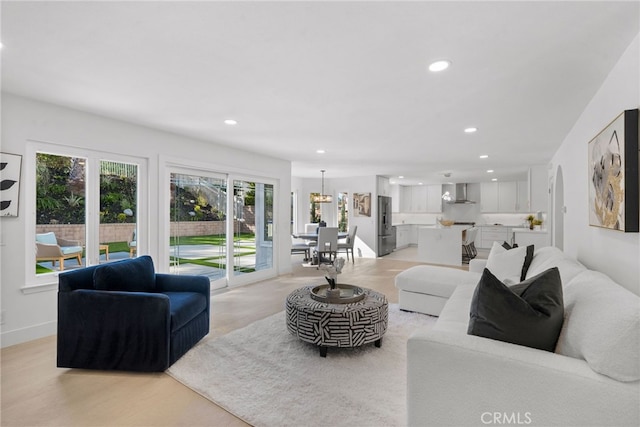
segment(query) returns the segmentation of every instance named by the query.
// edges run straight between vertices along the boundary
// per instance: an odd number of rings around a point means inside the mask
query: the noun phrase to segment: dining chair
[[[465,229],[463,234],[462,249],[462,254],[463,262],[468,263],[469,261],[477,256],[477,251],[475,247],[475,241],[479,228],[475,227],[470,228],[466,230]]]
[[[305,234],[312,234],[317,233],[319,225],[318,223],[306,223],[304,228]],[[313,240],[306,242],[310,249],[316,246],[317,246],[317,241]]]
[[[320,265],[324,260],[322,256],[328,254],[328,261],[332,262],[335,257],[337,252],[338,228],[336,227],[320,227],[318,231],[318,243],[315,249],[315,256],[317,260],[317,265]]]
[[[300,241],[292,236],[291,255],[295,254],[302,253],[305,255],[305,260],[309,259],[310,257],[310,249],[309,245],[305,242]]]
[[[358,227],[354,226],[349,230],[349,234],[345,240],[338,242],[338,247],[337,252],[345,251],[347,258],[347,262],[349,259],[349,251],[351,251],[352,264],[355,262],[354,251],[354,246],[356,233]]]

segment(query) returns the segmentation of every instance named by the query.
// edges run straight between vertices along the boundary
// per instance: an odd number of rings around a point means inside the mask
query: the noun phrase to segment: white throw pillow
[[[510,285],[520,283],[521,274],[526,254],[526,247],[520,247],[507,250],[499,242],[494,242],[487,261],[486,268],[497,278],[506,285]]]
[[[570,357],[584,359],[594,371],[620,381],[630,382],[640,380],[640,297],[623,288],[607,276],[596,271],[586,270],[575,277],[564,290],[565,318],[555,352]]]

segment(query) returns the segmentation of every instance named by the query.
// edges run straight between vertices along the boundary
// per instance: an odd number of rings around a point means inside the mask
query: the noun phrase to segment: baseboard
[[[10,331],[3,331],[0,335],[0,348],[3,348],[14,345],[53,335],[57,334],[57,322],[54,321],[44,323]]]

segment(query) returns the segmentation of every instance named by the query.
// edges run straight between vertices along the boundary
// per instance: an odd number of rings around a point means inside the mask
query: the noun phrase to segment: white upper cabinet
[[[481,182],[481,212],[498,212],[498,182]]]
[[[400,186],[400,212],[412,212],[412,187],[408,186]]]
[[[438,184],[434,185],[427,185],[427,212],[434,213],[442,213],[442,185]]]
[[[517,200],[517,182],[513,181],[511,182],[498,182],[498,212],[516,212]]]
[[[424,186],[411,186],[412,192],[412,205],[411,203],[412,208],[411,212],[427,212],[427,188]]]
[[[442,187],[439,183],[432,185],[408,186],[395,185],[391,185],[392,203],[392,212],[421,213],[442,213],[442,200],[441,195]]]
[[[548,169],[544,166],[532,166],[529,171],[530,183],[530,191],[531,189],[530,200],[531,206],[529,211],[534,212],[540,211],[543,212],[548,212],[548,193],[549,195],[548,186]]]
[[[378,195],[385,196],[391,196],[390,183],[388,178],[380,176],[378,176],[377,179],[377,191]]]
[[[390,189],[392,201],[392,212],[401,212],[401,188],[402,187],[397,184],[392,184],[391,186],[390,184]]]
[[[481,183],[481,211],[491,213],[505,213],[528,212],[528,200],[529,194],[527,181],[509,181],[505,182],[485,182]]]
[[[516,212],[530,212],[529,205],[529,185],[528,181],[517,181],[517,199]]]

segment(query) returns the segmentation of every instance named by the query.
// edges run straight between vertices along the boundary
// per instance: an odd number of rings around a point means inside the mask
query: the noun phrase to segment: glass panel
[[[99,250],[101,263],[131,257],[137,256],[137,220],[138,174],[138,165],[109,161],[100,161],[100,203]]]
[[[338,193],[338,201],[337,205],[338,211],[338,227],[340,232],[348,232],[348,211],[349,207],[348,198],[348,193]]]
[[[234,263],[234,275],[238,275],[272,268],[273,262],[273,185],[260,183],[234,180],[234,251],[233,255]]]
[[[296,199],[295,194],[294,192],[291,192],[291,197],[290,218],[290,234],[293,234],[295,230],[295,225],[296,221],[295,214]]]
[[[314,198],[319,196],[321,194],[319,193],[310,193],[310,219],[309,223],[319,223],[321,218],[321,205],[318,203],[314,201]]]
[[[174,274],[189,274],[206,275],[213,281],[226,278],[226,179],[220,178],[172,173],[170,179],[171,202],[170,207],[170,272]]]
[[[84,250],[86,231],[85,190],[86,158],[72,157],[41,153],[36,154],[36,274],[43,274],[84,266]]]

